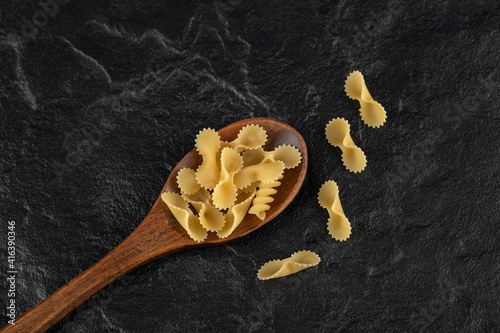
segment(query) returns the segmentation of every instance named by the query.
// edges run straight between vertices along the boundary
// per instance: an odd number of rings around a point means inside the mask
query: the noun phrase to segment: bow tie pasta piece
[[[300,164],[302,157],[300,151],[296,148],[290,145],[282,145],[271,151],[265,151],[261,148],[257,149],[247,150],[242,153],[243,159],[243,165],[248,166],[258,164],[266,160],[279,160],[283,162],[286,169],[294,168]]]
[[[328,142],[333,146],[341,148],[342,152],[342,159],[345,167],[350,171],[355,173],[363,171],[365,169],[367,161],[365,155],[361,149],[355,145],[350,135],[350,125],[344,118],[337,118],[331,120],[326,127],[325,132]]]
[[[186,231],[190,237],[194,240],[198,242],[202,241],[206,238],[208,234],[206,229],[201,225],[199,218],[195,216],[189,207],[188,203],[182,198],[179,194],[170,192],[166,192],[161,195],[162,199],[168,207],[171,212],[179,223]]]
[[[280,277],[286,276],[297,272],[305,269],[311,267],[318,265],[321,260],[319,256],[315,253],[310,251],[300,251],[295,253],[290,257],[286,259],[280,260],[274,260],[267,263],[263,265],[260,269],[257,274],[257,278],[260,280],[267,280]]]
[[[260,220],[264,220],[266,216],[266,211],[271,208],[269,204],[274,201],[273,195],[277,193],[276,187],[279,187],[281,184],[281,182],[277,180],[267,184],[260,184],[252,205],[248,212],[250,214],[255,214]]]
[[[242,152],[243,166],[244,167],[260,164],[265,158],[266,157],[265,152],[262,148],[260,148],[256,149],[246,150]]]
[[[236,199],[237,192],[236,187],[233,182],[234,176],[241,168],[243,163],[241,155],[234,149],[226,147],[221,152],[221,162],[220,180],[213,192],[212,197],[214,205],[219,209],[226,209],[233,205]]]
[[[207,230],[211,231],[215,231],[219,230],[223,227],[225,223],[225,219],[223,213],[221,212],[210,203],[211,197],[210,193],[206,189],[201,189],[193,195],[189,195],[185,194],[183,196],[195,209],[198,213],[200,222]]]
[[[219,181],[220,173],[217,161],[217,153],[219,150],[221,143],[220,137],[216,131],[212,129],[204,129],[197,135],[195,147],[203,158],[203,162],[198,168],[196,172],[196,178],[198,182],[203,188],[213,190]]]
[[[241,129],[236,139],[231,142],[224,142],[222,146],[234,148],[237,152],[241,152],[247,149],[254,149],[259,148],[263,146],[267,140],[267,134],[265,130],[261,127],[256,125],[247,125]]]
[[[238,190],[240,192],[250,192],[256,191],[260,184],[260,181],[257,181],[250,184],[250,185]]]
[[[255,190],[252,192],[243,192],[238,195],[235,205],[230,208],[225,216],[226,223],[223,228],[217,231],[218,238],[225,238],[229,236],[236,228],[241,222],[245,216],[250,206],[255,195],[256,191]]]
[[[276,160],[281,160],[284,164],[286,169],[291,169],[297,167],[301,162],[302,157],[300,151],[296,147],[289,145],[282,145],[272,150],[273,158]]]
[[[183,168],[178,172],[177,177],[177,183],[181,192],[189,195],[194,194],[200,189],[200,184],[197,182],[196,177],[196,173],[193,169],[187,168]]]
[[[257,181],[261,181],[261,184],[269,183],[274,181],[281,177],[283,173],[285,167],[283,161],[270,161],[268,162],[264,162],[257,165],[252,165],[247,167],[243,167],[234,177],[234,182],[238,190],[246,187]]]
[[[337,184],[333,181],[327,181],[321,187],[318,194],[318,202],[323,208],[327,209],[330,217],[328,221],[328,230],[330,235],[335,239],[339,241],[345,241],[351,235],[351,226],[343,211],[339,198],[339,192]]]
[[[376,128],[382,126],[386,120],[386,112],[383,106],[373,99],[366,86],[363,75],[358,71],[353,71],[347,78],[345,84],[345,91],[348,97],[359,101],[360,105],[360,112],[361,118],[367,126]]]

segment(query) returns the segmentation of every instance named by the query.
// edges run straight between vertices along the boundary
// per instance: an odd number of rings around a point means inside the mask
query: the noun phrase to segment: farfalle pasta
[[[232,206],[236,200],[237,191],[234,182],[234,176],[241,168],[243,163],[241,155],[233,148],[226,147],[222,149],[220,160],[221,169],[220,174],[220,179],[213,192],[212,197],[215,206],[220,209],[226,209]]]
[[[238,191],[243,192],[250,192],[250,193],[256,190],[260,185],[260,181],[256,181],[250,184],[250,185],[238,190]]]
[[[319,264],[321,260],[319,256],[315,253],[310,251],[301,251],[294,253],[291,257],[281,260],[275,260],[268,262],[262,266],[259,270],[256,277],[260,280],[267,280],[280,277],[283,277],[317,265]]]
[[[338,147],[342,150],[342,160],[346,168],[350,171],[355,173],[360,172],[365,169],[367,162],[364,152],[358,147],[354,143],[350,135],[350,125],[344,118],[337,118],[331,120],[327,125],[325,130],[326,138],[331,145]]]
[[[285,169],[289,169],[294,168],[300,164],[301,160],[301,155],[297,148],[290,145],[282,145],[271,151],[265,151],[262,149],[255,149],[247,150],[242,153],[243,161],[243,166],[255,165],[261,163],[265,160],[270,161],[276,161],[278,160],[283,162]]]
[[[329,218],[327,228],[331,237],[339,241],[345,241],[351,235],[351,226],[343,211],[339,197],[339,190],[337,184],[331,180],[324,183],[320,189],[318,195],[318,203],[329,212]]]
[[[267,139],[267,133],[262,127],[255,125],[249,125],[242,128],[239,132],[236,139],[230,142],[221,141],[219,134],[212,129],[204,129],[197,135],[195,145],[202,158],[201,164],[196,168],[182,168],[177,175],[177,184],[181,194],[168,192],[162,194],[162,198],[175,217],[194,241],[203,241],[209,232],[215,232],[219,238],[226,238],[242,223],[247,213],[255,214],[259,219],[264,219],[274,200],[272,196],[277,192],[284,175],[284,170],[294,168],[300,164],[302,157],[300,151],[295,147],[288,145],[279,146],[270,151],[266,151],[262,148],[265,144]]]
[[[217,231],[218,238],[225,238],[229,236],[236,228],[241,222],[245,216],[249,208],[252,203],[252,201],[255,196],[256,190],[251,191],[253,192],[243,192],[238,195],[236,203],[230,208],[225,216],[226,223],[223,228]]]
[[[211,197],[210,193],[206,190],[202,188],[197,192],[192,195],[183,194],[183,198],[192,205],[199,215],[199,220],[203,227],[209,231],[215,231],[219,230],[223,227],[225,223],[225,219],[223,213],[216,208],[212,206],[211,201]]]
[[[353,71],[347,78],[345,84],[345,91],[348,97],[359,101],[360,105],[360,116],[364,123],[370,127],[380,127],[385,123],[387,115],[384,107],[373,99],[366,86],[363,75],[358,71]]]
[[[165,202],[169,209],[172,213],[181,226],[185,229],[187,233],[193,240],[198,241],[202,241],[206,238],[208,234],[206,229],[200,222],[199,218],[193,214],[188,204],[180,194],[169,192],[165,192],[167,193],[162,193],[161,198]]]
[[[231,142],[222,142],[223,147],[230,147],[234,149],[238,152],[241,152],[248,149],[256,149],[262,147],[265,143],[267,139],[267,134],[265,130],[261,127],[256,125],[247,125],[241,129],[236,139]]]
[[[196,177],[196,171],[190,168],[184,168],[180,170],[179,171],[177,175],[177,182],[178,186],[182,193],[189,194],[195,194],[200,188],[200,184],[197,182]]]
[[[206,189],[213,190],[219,181],[220,173],[219,167],[217,161],[217,153],[219,150],[221,143],[220,137],[216,131],[212,129],[204,129],[196,136],[195,147],[202,157],[203,161],[196,171],[196,178],[199,184]]]
[[[245,167],[242,168],[239,173],[236,174],[234,180],[237,189],[241,189],[246,187],[259,180],[261,183],[269,183],[277,179],[282,175],[285,168],[283,161],[264,161],[258,164]]]

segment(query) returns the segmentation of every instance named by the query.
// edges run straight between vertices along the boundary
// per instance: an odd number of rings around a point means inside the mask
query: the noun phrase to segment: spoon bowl
[[[297,148],[301,152],[302,158],[301,163],[295,168],[285,170],[284,175],[277,193],[273,195],[274,201],[270,204],[271,208],[266,213],[266,218],[262,221],[255,215],[251,214],[247,214],[244,219],[231,235],[226,238],[221,239],[214,233],[210,233],[207,239],[202,242],[196,242],[192,240],[193,246],[204,246],[220,244],[245,235],[251,232],[273,219],[289,205],[298,192],[305,178],[308,160],[307,157],[307,148],[304,140],[300,134],[292,127],[287,124],[277,120],[268,118],[250,118],[233,123],[223,128],[218,131],[222,141],[231,141],[236,139],[240,129],[251,124],[258,125],[262,127],[266,130],[268,137],[263,149],[267,151],[272,149],[281,145],[291,145]],[[176,177],[179,170],[186,167],[194,169],[202,163],[202,158],[194,148],[175,166],[167,180],[162,192],[180,192],[177,184]],[[157,208],[165,213],[165,219],[169,221],[174,221],[174,230],[184,238],[190,240],[189,236],[179,224],[175,222],[174,217],[159,197],[152,210],[159,204],[163,209]]]
[[[271,150],[281,145],[293,145],[301,152],[302,158],[301,163],[295,168],[286,170],[277,193],[273,196],[274,200],[263,221],[256,216],[248,213],[233,233],[226,238],[220,239],[214,233],[210,233],[207,239],[201,242],[193,241],[176,220],[162,200],[160,194],[144,221],[125,240],[103,258],[38,304],[16,319],[16,325],[6,325],[0,332],[45,332],[95,293],[124,274],[153,260],[178,251],[196,247],[218,245],[243,236],[255,230],[271,220],[284,210],[292,201],[298,192],[305,178],[308,163],[307,148],[302,136],[292,127],[278,120],[267,118],[252,118],[239,121],[222,128],[218,132],[222,141],[231,141],[236,138],[241,128],[247,125],[254,124],[262,127],[266,130],[268,137],[264,149]],[[179,192],[176,179],[178,171],[185,167],[196,168],[203,160],[194,148],[174,167],[161,192]]]

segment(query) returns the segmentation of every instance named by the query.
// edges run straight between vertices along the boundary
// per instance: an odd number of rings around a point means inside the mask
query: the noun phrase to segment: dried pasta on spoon
[[[278,191],[282,181],[286,181],[284,170],[294,168],[300,164],[302,157],[300,151],[295,147],[288,145],[279,146],[270,151],[266,151],[262,148],[267,140],[267,134],[264,128],[256,125],[247,125],[240,130],[236,138],[230,142],[222,142],[217,132],[211,129],[203,129],[196,137],[195,146],[202,158],[202,164],[179,170],[177,177],[177,182],[181,195],[171,192],[162,194],[162,198],[175,217],[184,228],[190,237],[196,241],[203,241],[207,236],[208,232],[215,232],[219,238],[226,238],[243,222],[248,213],[255,214],[259,219],[264,219],[274,200],[272,196]]]

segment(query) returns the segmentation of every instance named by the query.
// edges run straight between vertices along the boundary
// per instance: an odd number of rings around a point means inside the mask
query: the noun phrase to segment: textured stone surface
[[[196,133],[204,127],[220,128],[239,119],[257,116],[273,117],[289,123],[303,134],[309,148],[310,167],[304,186],[292,205],[271,223],[244,238],[220,247],[190,250],[155,261],[127,275],[105,288],[57,325],[52,332],[373,332],[431,331],[500,332],[500,242],[499,199],[500,132],[499,1],[380,1],[369,6],[366,1],[202,1],[74,1],[48,9],[48,17],[35,1],[2,1],[0,8],[0,120],[1,272],[6,272],[6,224],[10,219],[17,222],[17,311],[23,313],[117,246],[146,215],[175,163],[192,148]],[[370,129],[359,120],[357,103],[346,98],[342,87],[348,72],[357,69],[363,72],[372,95],[386,107],[389,121],[380,129]],[[341,164],[339,150],[327,144],[323,128],[332,117],[344,117],[351,123],[352,137],[368,156],[367,170],[351,175]],[[331,240],[326,229],[326,213],[315,201],[320,184],[331,178],[339,184],[343,207],[354,228],[351,238],[342,243]],[[263,282],[255,279],[259,266],[270,259],[283,258],[301,249],[316,251],[322,258],[320,265],[286,278]],[[6,289],[1,287],[2,324],[5,324]],[[26,22],[35,21],[39,26],[35,32]]]

